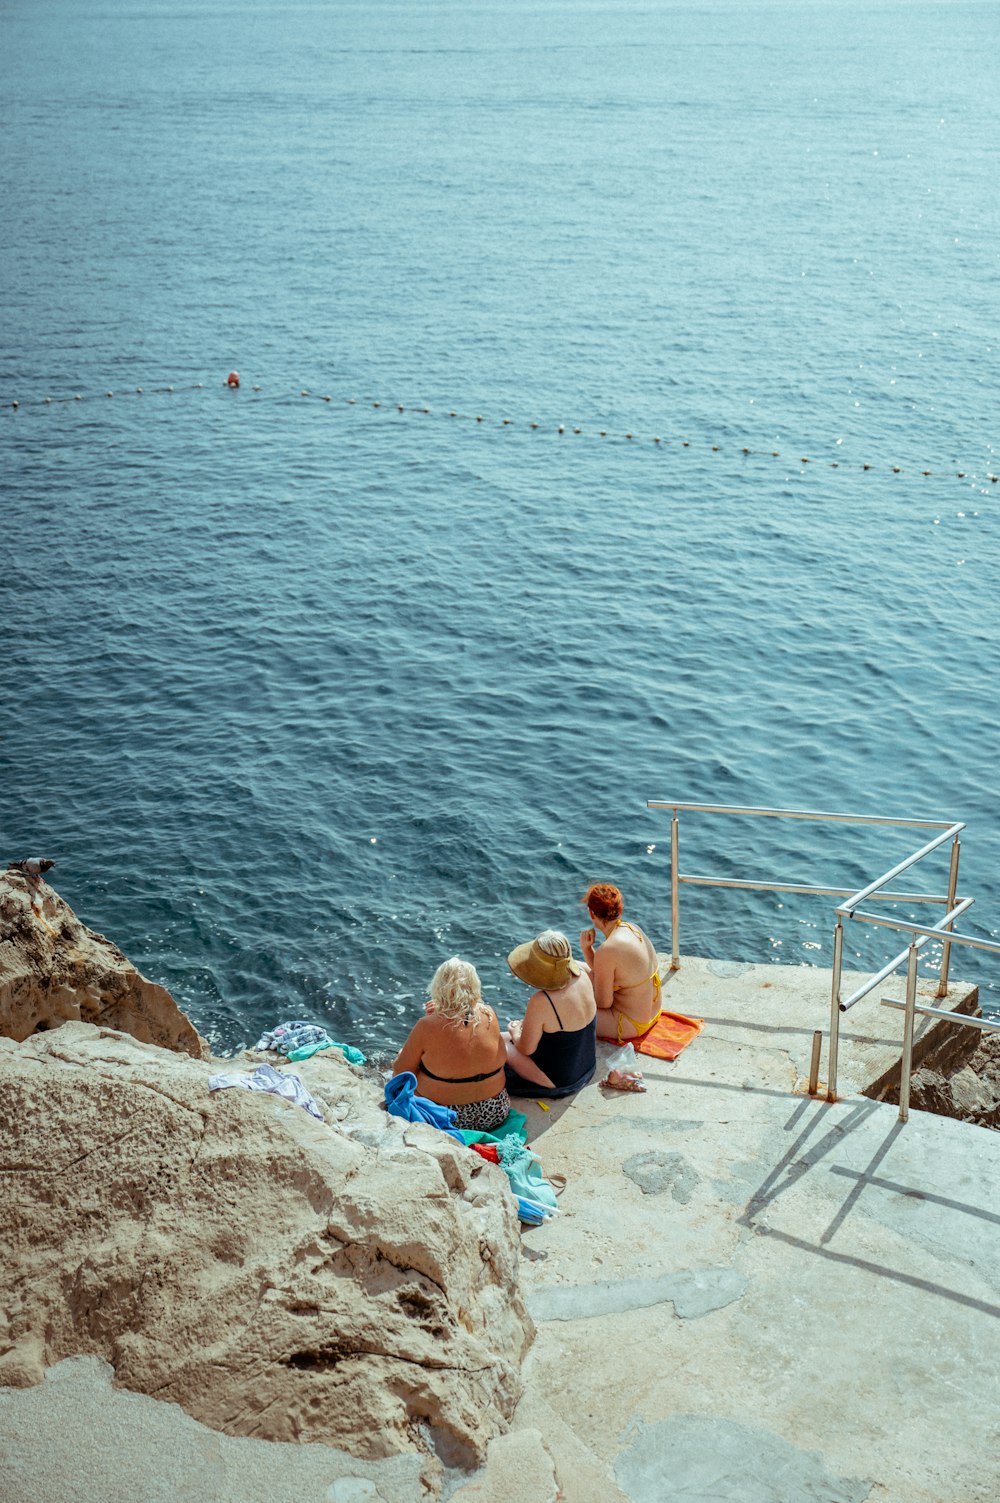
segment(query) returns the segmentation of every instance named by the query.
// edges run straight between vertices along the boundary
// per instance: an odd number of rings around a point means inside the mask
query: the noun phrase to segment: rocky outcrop
[[[67,1021],[84,1021],[127,1032],[139,1040],[198,1057],[207,1056],[208,1048],[166,989],[145,979],[114,944],[81,923],[67,903],[43,880],[36,884],[16,870],[0,871],[0,1033],[18,1041]]]
[[[993,1033],[975,1034],[979,1043],[968,1059],[953,1071],[931,1068],[921,1068],[912,1076],[910,1102],[913,1107],[1000,1130],[1000,1035]]]
[[[73,1353],[99,1356],[113,1365],[118,1386],[178,1403],[197,1420],[231,1435],[328,1443],[369,1459],[411,1451],[424,1454],[426,1483],[433,1490],[444,1466],[473,1466],[506,1425],[521,1392],[520,1361],[534,1333],[518,1285],[519,1235],[515,1204],[503,1172],[443,1133],[386,1116],[377,1087],[333,1051],[296,1067],[324,1111],[324,1123],[279,1097],[233,1088],[209,1093],[208,1078],[217,1069],[250,1070],[256,1060],[204,1061],[141,1044],[123,1033],[70,1022],[20,1043],[0,1038],[0,1218],[9,1252],[0,1265],[0,1383],[25,1386],[40,1382],[46,1368]]]

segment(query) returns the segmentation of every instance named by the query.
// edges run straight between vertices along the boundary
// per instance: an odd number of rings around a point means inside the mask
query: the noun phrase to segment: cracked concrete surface
[[[564,1503],[601,1498],[660,1503],[994,1503],[1000,1459],[996,1430],[982,1421],[1000,1402],[1000,1271],[996,1190],[1000,1135],[916,1111],[902,1128],[893,1108],[851,1093],[833,1105],[795,1093],[808,1071],[813,1030],[828,1018],[829,974],[809,967],[728,966],[694,961],[668,978],[666,1006],[707,1019],[704,1031],[673,1064],[640,1056],[648,1093],[624,1097],[592,1087],[545,1113],[527,1102],[532,1139],[545,1169],[568,1175],[557,1219],[523,1232],[522,1282],[539,1332],[526,1364],[526,1391],[514,1420],[536,1424],[552,1453]],[[890,1066],[898,1043],[878,1006],[852,1018],[841,1042],[841,1076],[861,1088]],[[555,1439],[570,1432],[578,1448],[574,1466],[560,1470]]]

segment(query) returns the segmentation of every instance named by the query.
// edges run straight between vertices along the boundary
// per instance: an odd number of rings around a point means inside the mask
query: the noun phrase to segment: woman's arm
[[[393,1074],[399,1074],[407,1071],[416,1073],[423,1054],[426,1031],[425,1020],[422,1018],[415,1024],[402,1048],[399,1052],[393,1064]]]
[[[549,1005],[541,993],[535,993],[530,999],[522,1022],[516,1036],[512,1033],[512,1038],[518,1049],[523,1055],[531,1055],[537,1047],[543,1031],[542,1024],[545,1008]]]
[[[613,948],[605,941],[593,954],[591,966],[593,988],[598,1009],[608,1009],[612,1007],[614,996],[615,965]]]

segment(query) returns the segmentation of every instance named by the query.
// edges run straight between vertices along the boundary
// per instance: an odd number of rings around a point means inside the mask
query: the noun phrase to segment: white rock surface
[[[198,1057],[208,1054],[207,1046],[165,988],[145,979],[116,946],[81,923],[67,903],[44,881],[35,886],[17,871],[0,871],[0,1034],[22,1041],[37,1031],[55,1028],[65,1021],[84,1021],[124,1031],[143,1041]]]
[[[408,1126],[385,1114],[377,1087],[333,1051],[296,1068],[326,1112],[324,1124],[276,1096],[232,1089],[209,1093],[208,1077],[219,1069],[251,1070],[253,1060],[202,1061],[84,1023],[69,1023],[18,1043],[0,1037],[0,1219],[10,1253],[0,1262],[0,1384],[40,1384],[47,1368],[69,1356],[97,1356],[114,1366],[117,1386],[178,1403],[194,1418],[224,1434],[282,1441],[320,1441],[365,1459],[420,1453],[431,1487],[444,1466],[473,1467],[506,1426],[521,1393],[520,1362],[534,1331],[518,1288],[519,1233],[514,1204],[504,1173],[433,1128]]]

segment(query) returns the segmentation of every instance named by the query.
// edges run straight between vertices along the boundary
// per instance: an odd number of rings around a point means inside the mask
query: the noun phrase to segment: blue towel
[[[455,1115],[453,1110],[416,1094],[417,1078],[412,1072],[404,1072],[391,1078],[385,1083],[384,1091],[387,1110],[391,1114],[412,1122],[422,1122],[444,1131],[466,1147],[465,1141],[454,1127]]]

